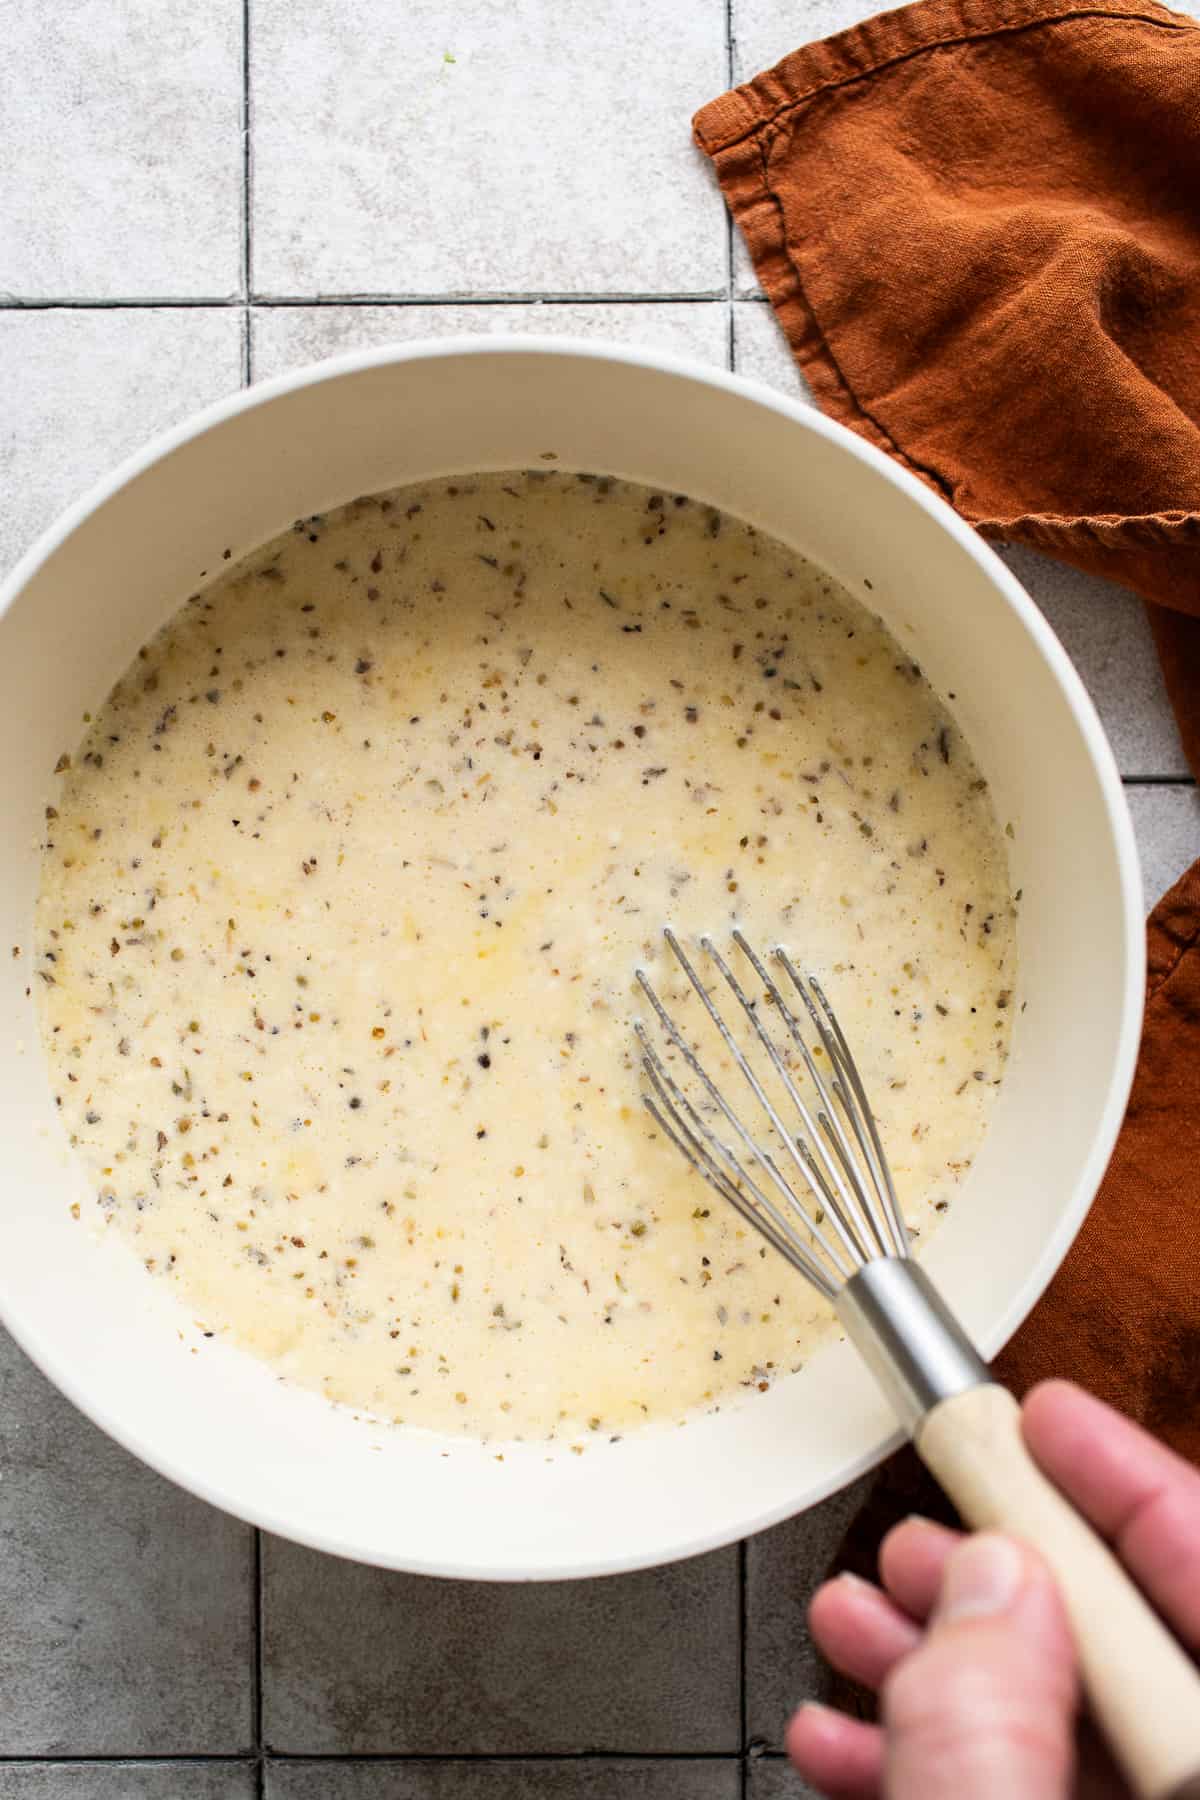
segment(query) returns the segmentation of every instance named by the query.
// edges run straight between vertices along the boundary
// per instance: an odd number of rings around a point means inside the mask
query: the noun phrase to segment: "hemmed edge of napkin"
[[[1200,30],[1198,21],[1150,0],[1034,0],[925,0],[877,15],[828,38],[802,46],[772,67],[706,104],[692,118],[696,144],[712,158],[736,148],[742,140],[828,88],[844,86],[922,52],[1071,19],[1091,17],[1122,17],[1173,30]]]
[[[1147,925],[1147,985],[1146,1002],[1148,1012],[1162,995],[1161,991],[1175,973],[1185,956],[1200,947],[1200,861],[1186,871],[1163,896],[1150,915]]]
[[[871,442],[955,505],[952,482],[908,452],[859,398],[806,295],[802,274],[789,249],[782,207],[771,185],[770,156],[774,142],[788,131],[787,116],[825,90],[844,87],[918,55],[950,46],[1081,18],[1120,18],[1172,32],[1200,30],[1198,22],[1146,0],[1074,0],[924,0],[877,16],[832,37],[800,48],[775,66],[702,107],[693,118],[694,141],[714,163],[729,208],[744,237],[757,275],[821,409]],[[1028,514],[1010,519],[976,517],[959,505],[958,510],[987,536],[1021,543],[1074,562],[1080,537],[1112,560],[1112,579],[1134,585],[1122,571],[1122,563],[1149,548],[1193,551],[1200,543],[1200,512],[1167,511],[1139,516]],[[1170,592],[1152,596],[1170,607]]]

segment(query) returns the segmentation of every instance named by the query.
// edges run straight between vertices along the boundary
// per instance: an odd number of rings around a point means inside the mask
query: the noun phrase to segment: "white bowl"
[[[553,1578],[635,1569],[724,1545],[811,1505],[870,1466],[897,1440],[892,1417],[849,1346],[837,1342],[767,1394],[681,1429],[652,1430],[577,1456],[533,1446],[493,1446],[375,1427],[289,1386],[239,1351],[198,1342],[189,1314],[118,1243],[97,1243],[68,1211],[86,1191],[55,1116],[29,991],[39,835],[53,764],[138,648],[229,551],[237,558],[291,523],[361,494],[440,474],[536,465],[607,472],[702,498],[801,550],[875,608],[953,706],[1012,833],[1012,883],[1023,890],[1013,1055],[987,1140],[958,1202],[928,1251],[928,1265],[986,1355],[1006,1340],[1042,1293],[1079,1227],[1109,1158],[1131,1082],[1143,1000],[1142,920],[1136,854],[1119,778],[1095,713],[1063,650],[1007,569],[940,499],[859,438],[775,393],[667,356],[556,340],[496,338],[410,346],[343,358],[239,394],[158,440],[70,511],[23,560],[0,595],[0,898],[4,951],[0,1110],[6,1164],[0,1223],[0,1317],[36,1362],[101,1427],[167,1477],[246,1520],[315,1547],[384,1567],[493,1579]]]

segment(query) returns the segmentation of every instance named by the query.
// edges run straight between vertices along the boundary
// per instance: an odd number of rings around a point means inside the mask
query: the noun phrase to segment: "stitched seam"
[[[1189,522],[1200,523],[1200,512],[1182,509],[1161,512],[1137,514],[1112,513],[1106,514],[1062,515],[1050,513],[1026,513],[1004,518],[996,517],[982,518],[974,522],[981,528],[1001,529],[1019,525],[1040,524],[1065,527],[1094,526],[1103,529],[1142,525],[1159,525],[1177,528]]]
[[[1197,947],[1200,936],[1200,917],[1196,918],[1190,933],[1183,941],[1177,943],[1176,952],[1169,965],[1153,982],[1147,981],[1147,1000],[1157,999],[1166,985],[1177,972],[1180,964],[1185,956]]]
[[[1004,36],[1015,35],[1078,19],[1100,18],[1141,23],[1172,32],[1186,32],[1190,27],[1183,21],[1162,19],[1138,13],[1113,12],[1101,7],[1076,7],[1020,24],[992,26],[973,31],[966,30],[934,39],[896,53],[844,77],[821,81],[792,98],[774,112],[758,119],[737,136],[714,146],[714,153],[724,153],[734,149],[765,128],[773,125],[821,93],[836,91],[934,50]]]
[[[758,142],[763,191],[774,206],[781,247],[794,280],[797,303],[804,307],[820,340],[821,349],[859,415],[875,429],[894,457],[907,467],[925,476],[950,504],[954,505],[954,488],[935,469],[919,462],[897,442],[890,430],[863,404],[835,354],[828,334],[822,324],[805,288],[799,268],[788,247],[782,202],[770,182],[768,149],[764,132]]]

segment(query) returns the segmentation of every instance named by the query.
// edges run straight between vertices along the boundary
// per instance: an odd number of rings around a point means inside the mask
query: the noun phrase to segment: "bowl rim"
[[[941,496],[873,444],[812,406],[758,381],[673,352],[600,338],[509,332],[394,341],[308,364],[234,392],[156,434],[91,485],[41,532],[0,584],[0,618],[70,536],[140,475],[182,447],[233,419],[299,390],[397,364],[477,357],[533,356],[606,362],[673,376],[755,402],[807,431],[835,442],[916,504],[972,558],[1028,632],[1068,706],[1098,780],[1120,878],[1122,954],[1119,1033],[1096,1136],[1078,1174],[1075,1192],[1005,1312],[979,1347],[989,1359],[1008,1341],[1046,1291],[1089,1212],[1118,1136],[1135,1071],[1144,1005],[1144,908],[1137,848],[1120,772],[1091,697],[1064,648],[1035,604],[1002,559]],[[511,1581],[584,1577],[628,1572],[694,1556],[744,1539],[816,1504],[878,1464],[901,1441],[899,1432],[888,1432],[800,1506],[784,1501],[729,1527],[684,1534],[669,1555],[643,1552],[592,1555],[564,1566],[492,1565],[397,1557],[386,1565],[334,1532],[301,1531],[267,1505],[257,1507],[219,1482],[200,1480],[115,1416],[69,1355],[60,1355],[31,1316],[13,1318],[9,1298],[0,1291],[0,1321],[39,1369],[88,1418],[145,1464],[181,1487],[245,1522],[329,1554],[441,1577]]]

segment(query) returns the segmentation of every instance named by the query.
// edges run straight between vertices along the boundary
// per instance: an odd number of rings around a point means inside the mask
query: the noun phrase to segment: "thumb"
[[[886,1738],[884,1790],[889,1800],[1065,1800],[1072,1784],[1077,1681],[1074,1652],[1061,1602],[1041,1559],[1006,1538],[990,1533],[968,1537],[947,1562],[938,1601],[922,1642],[891,1671],[881,1695]]]

